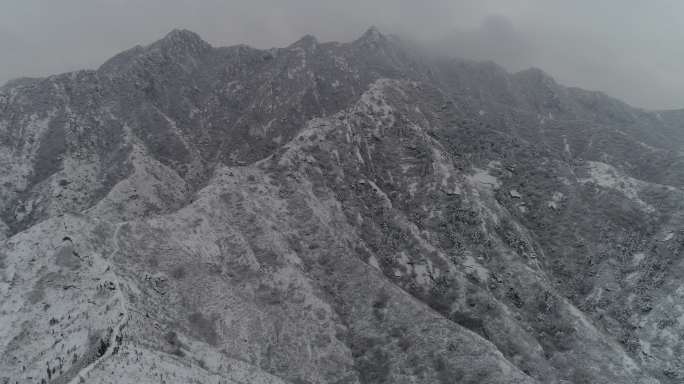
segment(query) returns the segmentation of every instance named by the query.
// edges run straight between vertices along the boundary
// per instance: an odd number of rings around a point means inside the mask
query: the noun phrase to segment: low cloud
[[[287,45],[308,32],[324,40],[348,41],[358,36],[370,25],[377,25],[381,30],[436,44],[451,55],[480,60],[492,60],[513,71],[532,66],[542,68],[564,84],[604,91],[637,106],[655,109],[684,107],[684,80],[680,68],[684,60],[684,27],[679,19],[684,12],[684,3],[673,0],[646,2],[635,0],[577,1],[533,0],[436,0],[420,2],[409,0],[252,0],[248,2],[233,0],[3,0],[0,15],[0,50],[4,59],[0,69],[0,83],[17,76],[38,76],[84,68],[95,68],[109,57],[136,44],[148,44],[176,27],[191,29],[214,45],[248,44],[263,48]]]

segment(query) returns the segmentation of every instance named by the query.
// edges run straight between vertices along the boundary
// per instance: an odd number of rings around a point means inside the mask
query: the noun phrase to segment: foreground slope
[[[615,383],[675,383],[684,378],[681,268],[682,189],[681,133],[677,112],[645,113],[601,94],[563,87],[537,69],[510,75],[493,64],[419,57],[395,39],[371,29],[354,43],[320,43],[308,36],[287,48],[262,51],[247,47],[213,48],[189,31],[174,31],[158,42],[121,53],[97,70],[9,83],[0,93],[0,203],[5,240],[0,247],[0,370],[6,382],[203,382],[326,383],[330,382]]]

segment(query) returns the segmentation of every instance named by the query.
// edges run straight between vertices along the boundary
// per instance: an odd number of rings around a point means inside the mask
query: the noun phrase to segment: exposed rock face
[[[0,382],[111,383],[205,382],[272,383],[680,383],[684,378],[684,261],[680,257],[684,243],[684,117],[681,111],[644,112],[598,93],[563,87],[537,69],[510,75],[494,64],[419,57],[395,39],[372,29],[352,43],[320,43],[310,35],[286,48],[263,51],[244,46],[214,48],[189,31],[174,31],[156,43],[121,53],[96,70],[10,82],[0,92]]]

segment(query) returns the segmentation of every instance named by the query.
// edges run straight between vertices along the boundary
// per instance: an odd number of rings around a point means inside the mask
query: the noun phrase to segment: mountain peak
[[[318,39],[314,36],[310,34],[306,34],[294,43],[290,45],[290,48],[293,48],[300,47],[308,50],[309,49],[318,45]]]
[[[385,38],[385,37],[376,26],[370,26],[366,31],[363,35],[362,34],[361,40],[372,41],[377,41]]]
[[[179,62],[186,62],[186,59],[201,56],[212,48],[210,44],[206,42],[196,33],[186,29],[173,29],[162,38],[147,46],[136,46],[126,51],[119,53],[105,62],[98,70],[109,73],[119,72],[124,73],[137,62],[136,59],[146,55],[156,55],[160,53],[173,58]]]
[[[550,85],[551,84],[555,84],[555,81],[552,76],[548,74],[540,68],[534,67],[530,67],[530,68],[520,71],[513,75],[519,78],[523,78],[537,83]]]
[[[174,29],[161,39],[151,45],[152,48],[157,47],[165,48],[172,47],[180,47],[195,50],[202,50],[212,47],[206,42],[196,33],[186,29]]]
[[[175,28],[165,35],[161,40],[178,41],[195,41],[202,40],[200,36],[196,33],[187,29],[183,29]]]
[[[364,46],[375,47],[383,45],[388,43],[393,40],[393,36],[384,35],[376,26],[372,26],[366,30],[362,36],[357,39],[354,43],[360,45]]]

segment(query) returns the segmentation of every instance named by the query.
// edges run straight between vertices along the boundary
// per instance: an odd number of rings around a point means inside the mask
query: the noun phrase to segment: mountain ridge
[[[575,383],[590,382],[673,383],[682,378],[684,363],[675,353],[682,345],[684,307],[671,304],[684,294],[679,282],[684,174],[679,149],[683,139],[678,112],[645,112],[601,94],[564,87],[536,68],[511,75],[494,64],[419,56],[373,28],[352,43],[321,43],[307,36],[287,48],[260,50],[244,46],[213,48],[191,31],[175,30],[156,43],[120,53],[94,71],[80,71],[2,87],[0,98],[0,228],[6,238],[0,246],[1,343],[3,380],[26,382],[52,381],[137,382],[177,381],[187,379],[269,383],[380,382]]]

